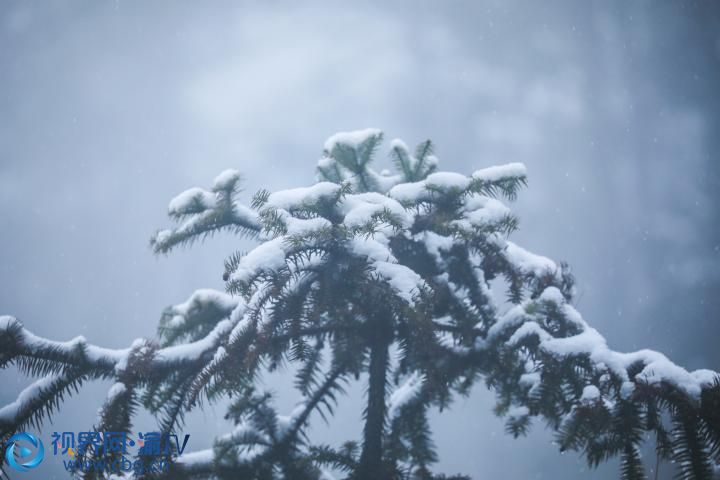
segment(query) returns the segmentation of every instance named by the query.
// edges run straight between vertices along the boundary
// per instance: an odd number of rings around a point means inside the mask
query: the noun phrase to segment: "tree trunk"
[[[377,332],[370,351],[369,379],[367,407],[364,430],[363,449],[356,477],[359,480],[384,480],[382,458],[382,442],[384,433],[386,409],[385,397],[386,389],[386,376],[389,358],[388,343],[381,333]]]

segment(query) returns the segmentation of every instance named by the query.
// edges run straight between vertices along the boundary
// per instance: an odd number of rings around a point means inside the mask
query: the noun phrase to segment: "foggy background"
[[[532,251],[569,262],[578,278],[578,310],[619,350],[657,348],[685,367],[720,369],[720,161],[720,3],[715,1],[483,2],[377,2],[363,6],[343,3],[99,1],[31,2],[0,0],[0,314],[13,314],[36,334],[63,341],[79,335],[106,347],[126,347],[137,337],[153,337],[163,307],[184,301],[197,287],[223,288],[222,263],[228,254],[251,245],[226,234],[166,257],[154,257],[148,245],[151,233],[168,225],[165,206],[174,195],[191,186],[209,187],[217,172],[233,167],[245,173],[246,199],[261,186],[271,190],[311,184],[325,138],[336,131],[376,127],[413,145],[429,137],[436,143],[441,169],[463,172],[505,162],[526,162],[530,183],[512,207],[522,222],[513,240]],[[513,440],[491,412],[492,396],[479,384],[470,399],[462,399],[432,422],[440,456],[437,472],[470,474],[475,479],[604,479],[619,477],[614,461],[591,473],[575,453],[559,454],[551,436],[538,421],[528,438]],[[91,428],[109,385],[96,382],[68,400],[41,433],[47,444],[53,430],[82,431]],[[333,443],[359,438],[362,384],[344,401],[332,428],[315,422],[312,438]],[[192,415],[183,433],[191,434],[188,450],[205,448],[227,428],[220,405]],[[12,401],[30,380],[11,370],[0,373],[0,406]],[[61,461],[50,453],[32,474],[9,474],[28,479],[66,478]],[[291,391],[288,378],[267,379],[267,386],[283,394]],[[139,416],[134,430],[153,430],[152,418]],[[662,465],[660,478],[671,478],[671,465]],[[385,147],[376,162],[389,166]],[[291,408],[296,398],[284,396],[281,405]]]

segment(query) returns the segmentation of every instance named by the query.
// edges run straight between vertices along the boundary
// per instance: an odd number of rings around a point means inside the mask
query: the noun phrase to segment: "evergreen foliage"
[[[41,421],[56,410],[66,396],[91,379],[112,379],[115,383],[98,417],[97,431],[131,431],[134,411],[142,406],[157,416],[160,432],[177,431],[188,411],[224,397],[232,400],[226,416],[236,427],[216,440],[212,451],[168,456],[173,465],[166,478],[272,479],[315,480],[331,475],[351,479],[463,479],[433,472],[437,457],[428,413],[448,407],[456,395],[468,395],[476,382],[482,381],[497,394],[496,414],[506,417],[509,435],[524,435],[538,417],[556,432],[559,449],[578,451],[592,467],[613,457],[621,458],[620,478],[631,480],[648,478],[639,450],[650,434],[655,438],[658,458],[675,462],[681,479],[711,479],[720,462],[720,376],[709,370],[688,372],[656,352],[614,353],[572,306],[573,280],[568,267],[524,250],[507,239],[519,223],[500,199],[514,199],[527,180],[522,164],[485,168],[468,176],[439,170],[431,141],[423,142],[413,151],[397,139],[390,144],[390,155],[397,174],[379,173],[370,165],[384,137],[381,131],[371,129],[334,135],[326,143],[315,186],[275,192],[259,191],[248,208],[238,202],[240,175],[232,169],[220,174],[210,190],[191,188],[171,201],[168,214],[178,225],[155,234],[150,245],[159,254],[223,230],[258,239],[257,248],[228,256],[223,272],[227,293],[200,289],[185,303],[166,309],[160,321],[157,341],[137,340],[129,349],[111,350],[92,345],[81,337],[63,343],[37,337],[13,317],[0,317],[0,367],[14,366],[40,380],[21,393],[17,401],[0,410],[0,440]],[[339,446],[313,444],[305,433],[314,414],[329,422],[349,382],[367,381],[363,436]],[[287,363],[296,367],[297,408],[287,416],[276,412],[271,394],[257,390],[258,377]],[[104,452],[87,449],[80,458],[104,456]],[[504,292],[491,292],[490,284],[504,288]]]

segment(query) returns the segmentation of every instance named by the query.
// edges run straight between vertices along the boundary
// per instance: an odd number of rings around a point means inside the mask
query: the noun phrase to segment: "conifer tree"
[[[128,349],[114,350],[91,345],[82,336],[62,343],[35,336],[13,317],[0,317],[0,367],[14,366],[39,379],[0,411],[0,440],[31,425],[37,426],[86,381],[109,378],[114,382],[93,429],[131,432],[133,415],[142,406],[157,416],[159,432],[177,431],[188,411],[223,398],[231,400],[226,416],[236,427],[217,438],[211,450],[167,456],[172,468],[163,478],[276,479],[305,480],[336,477],[351,479],[458,479],[433,472],[437,457],[429,421],[430,409],[449,407],[456,396],[469,394],[475,382],[482,381],[497,394],[496,414],[506,417],[507,432],[516,437],[527,432],[536,418],[554,429],[560,449],[579,452],[591,466],[619,456],[623,480],[648,478],[639,448],[652,435],[660,459],[674,461],[681,479],[711,479],[720,465],[720,377],[709,369],[689,372],[650,349],[629,353],[614,352],[573,306],[573,278],[567,265],[533,254],[507,239],[519,222],[500,199],[513,200],[527,181],[523,164],[484,168],[469,175],[439,171],[430,140],[411,150],[397,139],[389,147],[396,173],[378,172],[370,166],[384,136],[378,129],[336,134],[327,140],[318,168],[318,182],[312,186],[274,192],[258,191],[247,207],[240,203],[240,173],[231,169],[217,176],[210,190],[194,188],[179,194],[168,206],[176,227],[155,233],[150,244],[158,255],[224,230],[258,241],[250,252],[230,254],[222,272],[227,291],[197,290],[186,302],[167,309],[160,319],[157,340],[138,339]],[[338,446],[314,444],[306,433],[310,420],[319,416],[330,422],[347,384],[358,381],[366,383],[363,435]],[[288,416],[279,414],[270,393],[257,389],[259,376],[287,364],[294,366],[298,405]],[[104,457],[101,447],[80,450],[80,458]],[[84,478],[100,478],[90,471]]]

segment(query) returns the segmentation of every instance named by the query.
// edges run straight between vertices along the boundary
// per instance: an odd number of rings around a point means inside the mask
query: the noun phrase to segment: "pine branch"
[[[151,239],[151,247],[155,253],[167,253],[178,245],[188,245],[201,238],[205,238],[223,230],[251,237],[256,236],[260,229],[256,213],[252,210],[235,202],[234,197],[238,194],[240,178],[239,172],[232,170],[227,170],[219,175],[215,180],[211,191],[195,188],[185,191],[173,199],[168,208],[168,215],[175,220],[181,222],[176,228],[158,231]]]
[[[38,428],[46,417],[50,416],[63,402],[66,396],[77,393],[85,378],[86,372],[79,370],[69,371],[63,374],[41,378],[22,391],[14,402],[5,406],[0,409],[0,438],[8,437],[13,433],[21,430],[27,426]]]
[[[236,422],[235,430],[218,438],[213,449],[177,457],[173,451],[165,457],[172,465],[165,479],[236,478],[319,480],[324,466],[339,469],[352,478],[461,479],[431,472],[436,456],[427,414],[429,408],[447,409],[457,395],[469,395],[479,378],[497,393],[496,414],[506,416],[506,431],[515,437],[526,433],[535,417],[541,417],[555,432],[560,449],[579,451],[592,467],[613,457],[620,457],[621,478],[646,478],[639,448],[648,436],[655,436],[658,461],[671,459],[680,467],[680,478],[709,479],[720,460],[720,376],[708,370],[689,372],[649,349],[630,353],[613,352],[572,306],[574,280],[567,266],[530,252],[506,239],[518,226],[518,220],[498,198],[514,199],[527,180],[524,166],[517,164],[486,168],[469,175],[438,171],[431,141],[422,142],[412,153],[402,141],[392,141],[390,156],[399,174],[377,173],[370,165],[384,135],[377,129],[337,134],[329,139],[317,168],[322,181],[312,186],[274,192],[259,190],[248,209],[236,201],[241,176],[234,170],[218,175],[211,190],[191,188],[171,201],[168,212],[177,227],[157,233],[151,244],[158,254],[226,230],[261,241],[257,248],[228,257],[223,275],[229,295],[204,289],[163,313],[159,328],[160,343],[139,339],[128,349],[111,350],[89,344],[82,336],[62,343],[34,336],[12,317],[0,317],[0,369],[13,365],[33,376],[46,376],[21,393],[17,401],[0,410],[0,438],[49,415],[68,393],[89,379],[114,379],[97,428],[129,431],[136,408],[142,404],[156,416],[164,433],[179,426],[188,410],[227,396],[231,401],[227,417]],[[311,445],[304,432],[314,411],[329,423],[346,379],[368,373],[368,393],[362,449],[352,441],[339,449]],[[298,368],[295,385],[304,400],[290,416],[279,415],[271,405],[271,396],[254,391],[262,374],[291,363]],[[504,313],[492,302],[499,283],[511,305]],[[389,377],[401,384],[388,396]]]

